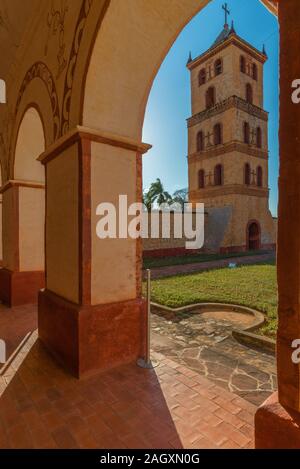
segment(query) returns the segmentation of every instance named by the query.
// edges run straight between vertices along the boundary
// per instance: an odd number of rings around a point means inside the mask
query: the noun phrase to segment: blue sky
[[[145,190],[158,176],[162,181],[166,190],[172,193],[176,190],[188,186],[187,161],[187,136],[186,119],[191,115],[190,96],[190,79],[186,64],[189,52],[191,50],[193,59],[208,49],[212,44],[224,26],[224,13],[221,7],[225,0],[214,0],[195,17],[180,34],[163,63],[154,82],[148,102],[143,133],[143,141],[153,145],[153,149],[144,156],[143,174],[144,178],[143,185]],[[264,108],[270,113],[269,120],[269,148],[270,154],[269,167],[270,207],[273,214],[277,215],[277,203],[278,193],[277,189],[278,171],[278,112],[279,90],[278,86],[279,64],[279,32],[277,19],[269,13],[259,0],[226,0],[231,11],[230,21],[234,20],[236,33],[260,50],[264,42],[269,58],[265,66],[264,89]]]

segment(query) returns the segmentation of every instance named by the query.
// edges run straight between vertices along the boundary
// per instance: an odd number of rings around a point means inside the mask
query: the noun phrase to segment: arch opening
[[[249,104],[253,104],[253,89],[250,83],[249,82],[246,86],[246,100]]]
[[[140,148],[133,150],[134,144],[140,144],[144,119],[144,112],[153,80],[171,45],[185,25],[207,2],[195,2],[190,10],[180,1],[174,0],[169,8],[165,3],[161,17],[151,9],[151,2],[142,2],[144,11],[140,11],[139,2],[135,10],[126,11],[127,7],[120,4],[117,11],[115,2],[111,2],[95,42],[90,61],[84,93],[84,100],[82,122],[84,126],[99,133],[109,133],[114,139],[114,145],[92,142],[92,186],[91,190],[93,207],[102,199],[110,201],[115,199],[119,193],[128,193],[130,200],[139,200],[142,190]],[[133,299],[140,295],[141,247],[137,247],[134,242],[111,243],[97,240],[95,236],[91,241],[93,254],[91,270],[91,290],[92,304],[108,304],[114,300],[120,302]],[[223,167],[219,166],[214,175],[216,159],[205,175],[207,182],[207,192],[220,191],[224,188],[210,186],[223,184]],[[212,148],[214,124],[202,134],[205,140],[205,148]],[[140,23],[139,16],[146,19],[142,38],[139,33]],[[222,76],[213,77],[214,71],[212,63],[210,73],[210,79],[222,80],[225,75],[225,67]],[[109,53],[110,45],[117,42],[121,45],[113,54]],[[244,229],[246,222],[245,218],[242,227],[243,249],[245,249]],[[193,153],[197,144],[197,132],[193,136]],[[129,16],[133,20],[128,25],[122,19]],[[199,74],[194,79],[199,93]],[[222,98],[219,85],[217,85],[218,101]],[[122,69],[122,80],[112,79],[119,76]],[[224,125],[224,146],[227,134]],[[230,175],[225,168],[226,182]],[[208,106],[214,105],[215,101],[215,91],[212,102]],[[168,28],[165,28],[165,18],[168,18]],[[92,211],[92,226],[96,218]],[[206,85],[201,90],[205,96]],[[115,261],[117,249],[119,262]],[[100,65],[104,63],[108,64],[105,69]],[[239,75],[238,58],[236,68]],[[101,177],[104,184],[98,184]],[[217,152],[223,148],[213,148]],[[125,140],[127,147],[124,152]],[[239,126],[239,141],[241,130]],[[237,178],[241,177],[240,170]],[[244,99],[244,85],[242,93]],[[140,40],[137,45],[137,36]]]
[[[201,86],[205,84],[206,82],[206,71],[205,69],[201,69],[199,73],[198,79],[199,83],[199,86]]]
[[[45,183],[45,171],[43,165],[37,159],[45,150],[45,138],[43,122],[39,113],[35,107],[29,107],[25,112],[21,121],[16,144],[14,162],[14,180],[33,181],[41,183]]]
[[[43,166],[37,159],[45,149],[44,125],[36,106],[30,106],[25,112],[18,128],[15,150],[11,171],[12,178],[7,181],[2,188],[3,232],[2,236],[3,244],[3,268],[0,272],[0,298],[4,303],[14,306],[37,303],[38,292],[44,285],[45,256],[44,252],[45,200],[45,171]],[[10,284],[10,289],[5,288],[6,284]],[[26,281],[26,288],[23,287]]]
[[[248,223],[247,230],[247,240],[248,250],[251,251],[256,251],[260,249],[260,243],[261,245],[260,238],[260,234],[261,232],[259,223],[256,221],[252,221]]]
[[[207,89],[206,94],[206,108],[209,109],[215,105],[216,103],[216,90],[214,86],[211,86]]]
[[[248,186],[251,184],[251,171],[250,164],[248,163],[246,163],[244,167],[244,184]]]

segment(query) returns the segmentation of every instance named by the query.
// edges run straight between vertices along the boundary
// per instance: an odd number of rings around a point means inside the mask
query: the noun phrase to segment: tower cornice
[[[259,107],[249,103],[245,100],[237,96],[232,96],[218,103],[213,107],[200,112],[187,119],[188,127],[191,127],[213,117],[214,116],[224,112],[225,111],[232,108],[236,108],[244,111],[253,116],[262,119],[260,120],[268,121],[268,112]]]
[[[238,152],[265,160],[268,159],[269,154],[268,151],[260,149],[252,145],[237,141],[233,141],[228,143],[218,145],[214,145],[207,149],[203,151],[193,153],[188,156],[189,163],[193,163],[198,161],[202,161],[208,159],[228,153],[234,152]]]
[[[260,187],[250,185],[248,186],[240,184],[229,184],[224,186],[208,186],[203,189],[199,189],[195,191],[190,191],[189,196],[190,200],[194,202],[203,201],[208,198],[218,197],[226,195],[238,195],[253,196],[267,198],[269,197],[269,188],[258,188]]]

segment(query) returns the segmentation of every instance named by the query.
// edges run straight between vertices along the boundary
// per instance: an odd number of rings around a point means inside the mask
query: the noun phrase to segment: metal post
[[[151,361],[150,351],[151,343],[151,270],[147,268],[147,291],[146,295],[147,307],[147,316],[146,321],[147,319],[146,344],[146,351],[145,358],[138,359],[137,364],[140,368],[152,369],[158,366],[158,362]]]
[[[151,328],[151,321],[150,317],[151,313],[151,273],[150,269],[147,269],[147,298],[146,296],[147,302],[147,333],[146,354],[146,364],[149,365],[151,364],[150,351],[150,346],[151,338],[150,340]]]

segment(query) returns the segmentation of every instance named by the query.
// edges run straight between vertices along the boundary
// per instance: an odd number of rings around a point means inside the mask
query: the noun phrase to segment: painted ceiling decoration
[[[35,12],[40,9],[41,3],[48,4],[48,0],[32,0],[28,1],[20,0],[0,0],[0,55],[1,59],[0,70],[0,74],[1,78],[6,79],[10,68],[15,59],[16,54],[24,33],[30,22],[35,15]]]
[[[23,35],[31,20],[37,12],[44,8],[49,10],[46,27],[48,28],[50,37],[55,36],[59,44],[58,57],[58,67],[56,73],[59,77],[66,66],[64,31],[64,20],[67,13],[68,15],[68,9],[66,0],[62,0],[61,4],[47,0],[0,0],[0,54],[1,58],[0,71],[1,78],[6,78],[11,65],[14,61],[17,50]],[[276,14],[278,9],[278,5],[276,1],[268,0],[260,0],[272,13]],[[46,54],[48,45],[46,43],[45,48]],[[88,6],[91,3],[87,2]]]

